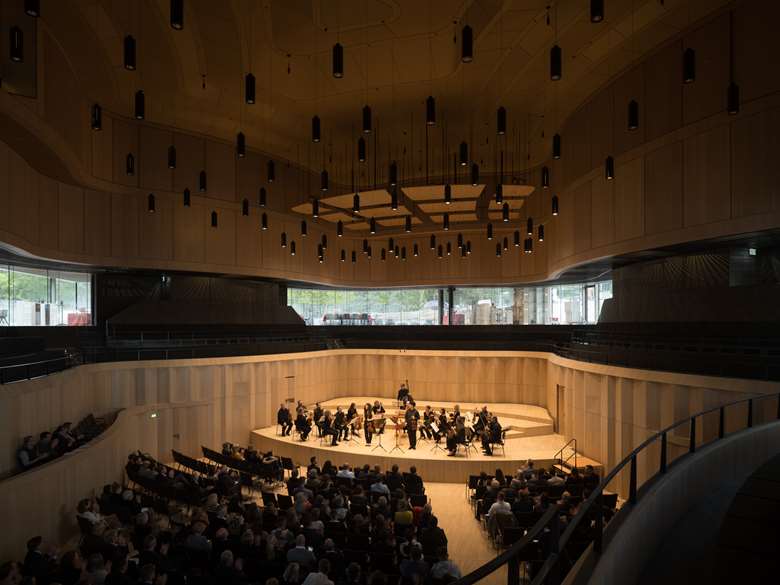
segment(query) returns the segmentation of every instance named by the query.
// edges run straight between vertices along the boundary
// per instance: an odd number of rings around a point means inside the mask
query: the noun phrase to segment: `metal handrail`
[[[49,366],[59,362],[65,363],[65,368],[61,368],[54,371],[58,372],[68,368],[76,361],[74,355],[69,353],[63,356],[36,361],[4,365],[0,366],[0,385],[16,381],[27,380],[44,375],[49,375],[53,370]],[[31,375],[31,368],[35,366],[44,366],[42,374]],[[22,370],[26,373],[22,376],[10,377],[5,372]]]
[[[577,468],[577,442],[576,438],[572,438],[554,455],[553,460],[558,460],[559,465],[562,467],[574,456],[574,468]],[[573,443],[573,454],[569,455],[564,462],[564,453],[565,449],[569,448]]]
[[[597,555],[601,554],[604,544],[604,513],[602,502],[607,486],[628,466],[630,474],[628,500],[620,510],[620,514],[628,514],[636,503],[638,494],[637,475],[637,456],[649,446],[660,440],[661,449],[658,472],[646,480],[648,482],[667,472],[669,466],[667,456],[668,434],[683,425],[690,424],[689,434],[688,455],[695,453],[697,446],[696,437],[697,419],[715,412],[719,413],[717,436],[712,442],[722,439],[726,436],[725,427],[725,410],[738,405],[747,404],[746,429],[754,426],[754,403],[769,399],[777,399],[776,419],[780,421],[780,392],[768,394],[755,395],[701,411],[667,426],[646,439],[626,456],[610,471],[582,504],[579,511],[569,523],[559,538],[554,537],[550,549],[550,553],[530,584],[539,585],[548,582],[548,577],[558,577],[550,583],[559,583],[561,576],[557,574],[560,570],[559,563],[563,555],[558,552],[565,549],[575,531],[587,516],[595,519],[595,536],[593,542],[593,552]],[[507,585],[517,585],[519,581],[519,558],[522,550],[532,539],[523,538],[504,553],[457,581],[457,585],[472,585],[504,564],[508,565]],[[550,525],[551,535],[558,535],[557,505],[552,505],[545,514],[526,534],[537,535]],[[595,515],[590,514],[594,504],[598,504],[594,510]],[[686,456],[681,455],[678,460]]]

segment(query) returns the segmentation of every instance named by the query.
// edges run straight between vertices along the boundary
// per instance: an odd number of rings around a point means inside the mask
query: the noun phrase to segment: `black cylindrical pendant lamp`
[[[429,246],[431,250],[435,250],[436,246],[436,236],[431,234],[429,242]]]
[[[551,204],[552,202],[551,208],[551,212],[553,216],[555,216],[559,215],[559,202],[558,197],[559,196],[555,195],[552,197]]]
[[[489,240],[489,241],[493,239],[493,228],[492,223],[488,223],[486,228],[487,236],[487,240]]]
[[[185,188],[183,192],[183,205],[186,207],[191,207],[191,193],[189,188]]]
[[[477,186],[479,182],[479,165],[476,163],[472,163],[471,170],[471,182],[472,186]]]
[[[351,253],[351,261],[352,263],[356,263],[357,261],[357,255],[356,251],[353,250]]]
[[[683,52],[683,83],[687,84],[695,81],[696,73],[696,67],[695,50],[690,47]]]
[[[261,208],[262,208],[266,207],[267,203],[267,191],[264,187],[260,187],[259,192],[258,203]]]
[[[540,224],[537,229],[538,241],[543,243],[544,239],[544,225]]]
[[[123,54],[124,68],[127,70],[135,70],[137,65],[136,56],[136,41],[134,37],[130,35],[124,37],[123,48]]]
[[[359,213],[360,209],[360,196],[357,192],[353,197],[353,205],[352,210],[354,215],[355,214]]]
[[[321,245],[323,249],[327,249],[328,245],[327,235],[325,234],[323,234],[321,238]]]
[[[218,215],[216,211],[212,211],[211,214],[211,227],[216,228],[218,227]]]
[[[627,115],[627,127],[629,131],[633,131],[638,129],[639,125],[639,103],[635,100],[630,100],[628,104]]]
[[[93,104],[91,109],[90,124],[92,130],[96,131],[100,131],[102,128],[102,108],[98,103]]]
[[[207,175],[205,170],[201,170],[199,174],[199,191],[202,192],[206,192],[207,190]]]
[[[398,169],[396,161],[392,161],[389,166],[389,170],[388,174],[389,182],[390,186],[393,187],[397,185],[398,179]]]
[[[507,118],[506,109],[502,106],[497,109],[497,135],[505,135],[507,126]]]
[[[590,5],[590,21],[593,23],[599,23],[603,21],[604,17],[604,0],[591,0]]]
[[[610,180],[614,179],[614,175],[615,171],[614,166],[614,160],[612,156],[608,156],[605,161],[605,176],[606,180]]]
[[[317,249],[318,258],[320,262],[322,262],[324,255],[324,249],[322,245],[323,244],[318,244]]]
[[[401,249],[401,259],[402,261],[406,261],[407,257],[407,251],[405,246],[404,245]]]
[[[381,248],[380,257],[381,261],[386,261],[386,255],[387,253],[385,248]]]
[[[502,252],[501,243],[497,243],[496,246],[496,257],[500,258],[502,256]]]
[[[447,256],[450,256],[452,251],[452,249],[451,242],[447,242],[446,245],[446,252]]]
[[[290,254],[291,256],[295,256],[296,254],[296,243],[294,240],[290,242]]]
[[[358,141],[358,158],[359,162],[366,162],[366,143],[365,139],[361,136]]]
[[[470,240],[466,242],[466,247],[465,245],[466,252],[469,256],[470,255],[472,251],[471,244]]]
[[[343,249],[341,249],[340,254],[340,260],[341,262],[345,262],[346,260],[346,251]]]
[[[461,252],[461,259],[465,259],[467,257],[467,253],[465,245],[460,248]]]
[[[503,239],[502,247],[504,251],[508,251],[509,249],[509,244],[508,239],[509,238],[505,237]]]
[[[245,76],[245,103],[250,104],[255,104],[256,100],[256,80],[255,76],[251,73],[247,73]]]
[[[444,187],[444,201],[445,205],[450,205],[452,202],[452,188],[451,186],[448,182]]]
[[[287,237],[286,232],[282,232],[280,238],[280,243],[282,248],[286,248],[287,246]]]
[[[412,230],[412,219],[411,215],[407,215],[405,219],[405,232],[409,234]]]
[[[426,125],[431,126],[436,126],[436,107],[435,98],[432,96],[428,96],[426,100]]]
[[[249,203],[248,199],[244,198],[242,202],[242,215],[244,216],[248,216],[249,214]]]
[[[306,220],[302,220],[300,228],[302,238],[303,237],[307,237],[308,235],[308,229]]]
[[[261,230],[266,231],[268,228],[268,217],[267,213],[263,212],[261,216]]]
[[[362,244],[362,253],[366,254],[369,246],[368,240],[367,239],[363,239]]]
[[[154,213],[156,210],[156,205],[155,196],[152,192],[148,195],[147,202],[147,209],[149,213]]]
[[[319,143],[321,139],[321,125],[319,116],[316,115],[312,117],[312,142]]]
[[[177,165],[177,153],[175,145],[169,145],[167,152],[167,165],[169,169],[175,169]]]
[[[24,0],[24,6],[25,12],[28,16],[35,17],[40,17],[40,0]]]
[[[319,217],[319,200],[315,198],[315,199],[312,200],[312,217],[316,219],[317,218]]]
[[[468,144],[464,141],[460,143],[459,150],[459,162],[460,166],[467,166],[469,158],[468,153]]]
[[[332,74],[334,78],[342,78],[344,74],[344,51],[343,47],[340,43],[336,43],[333,47],[332,52]]]
[[[552,142],[552,158],[556,160],[561,159],[561,147],[562,147],[560,134],[556,133],[553,137]]]
[[[362,108],[362,131],[367,134],[372,132],[372,112],[370,106],[367,105]]]
[[[275,180],[275,162],[272,160],[268,160],[267,165],[267,182],[272,184]]]
[[[246,155],[246,140],[245,136],[243,132],[238,132],[236,139],[236,152],[238,158],[244,158]]]
[[[20,63],[24,61],[24,37],[22,29],[17,26],[11,26],[9,32],[10,37],[9,54],[10,60],[16,63]]]
[[[328,191],[329,187],[329,178],[328,171],[324,169],[323,169],[321,173],[321,182],[320,189],[323,193],[324,192]]]
[[[727,113],[731,115],[735,115],[739,112],[740,104],[740,94],[739,87],[736,83],[732,81],[729,85],[727,91]]]
[[[369,232],[373,235],[377,233],[377,226],[375,218],[372,217],[370,220],[370,227]]]
[[[337,223],[337,237],[341,238],[342,236],[343,238],[344,228],[343,223],[340,219]]]
[[[461,61],[464,63],[469,63],[473,61],[474,52],[473,51],[473,30],[469,25],[465,25],[462,30],[461,43]]]
[[[549,167],[543,166],[541,170],[541,185],[543,189],[548,189],[550,185],[550,178]]]
[[[495,190],[495,200],[496,204],[501,205],[503,202],[503,187],[502,183],[498,182],[496,185]]]
[[[520,246],[520,234],[519,230],[515,230],[513,234],[513,244],[516,248]]]
[[[418,257],[419,255],[419,248],[417,243],[414,243],[413,248],[413,255],[414,257]]]
[[[464,239],[462,233],[458,233],[456,239],[457,245],[459,248],[463,246],[464,244]]]
[[[398,191],[397,186],[393,186],[393,188],[391,188],[391,209],[394,211],[398,210],[399,206]]]
[[[509,222],[510,208],[508,203],[504,203],[502,207],[502,221],[505,222]]]
[[[533,231],[534,225],[532,216],[527,219],[526,233],[529,237],[533,235]]]
[[[394,240],[391,236],[388,240],[388,249],[390,254],[393,254],[394,252],[395,247]]]
[[[371,260],[372,258],[372,247],[370,244],[367,249],[366,253],[368,260]]]
[[[550,51],[550,78],[554,81],[560,80],[562,76],[562,51],[559,45],[554,45]]]
[[[126,157],[126,174],[129,176],[135,176],[135,158],[132,153],[128,153]]]
[[[170,0],[170,26],[176,30],[182,30],[184,23],[184,0]]]
[[[444,213],[443,218],[443,227],[444,231],[449,231],[450,227],[450,220],[449,215],[448,213]]]
[[[139,90],[135,92],[134,103],[134,115],[136,119],[141,120],[145,119],[145,95],[143,90]]]

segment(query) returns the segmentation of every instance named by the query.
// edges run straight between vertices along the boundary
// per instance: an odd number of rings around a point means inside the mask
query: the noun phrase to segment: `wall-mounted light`
[[[389,185],[392,187],[396,186],[398,182],[398,169],[396,161],[392,161],[389,166],[389,171],[388,175],[389,179]]]
[[[327,249],[328,245],[328,241],[326,233],[321,236],[321,245],[323,249]]]
[[[444,231],[449,231],[450,227],[450,218],[448,213],[444,213],[443,218],[443,227]]]
[[[319,217],[319,200],[315,198],[312,201],[312,217],[316,219],[317,218]]]
[[[302,220],[301,223],[300,228],[300,232],[302,237],[307,237],[308,233],[308,228],[306,220]]]
[[[541,170],[541,185],[543,189],[548,189],[550,185],[550,176],[549,167],[543,166]]]
[[[391,209],[396,212],[399,208],[399,203],[398,190],[396,185],[391,188]]]
[[[534,224],[532,216],[527,218],[526,233],[528,236],[532,236],[534,231]]]
[[[419,248],[417,243],[414,243],[413,248],[413,255],[414,257],[418,257],[419,255]]]
[[[287,237],[286,232],[282,232],[280,238],[280,243],[282,248],[286,248],[287,246]]]
[[[11,26],[9,30],[10,40],[9,51],[9,55],[11,62],[20,63],[24,61],[24,37],[22,29],[17,26]]]
[[[371,217],[369,225],[370,225],[370,229],[369,230],[372,235],[376,234],[377,232],[377,227],[375,218]]]
[[[412,220],[411,215],[407,215],[405,219],[405,232],[409,234],[412,230]]]
[[[464,141],[460,143],[459,150],[459,162],[460,166],[467,166],[469,158],[468,153],[468,144]]]
[[[296,254],[296,243],[294,240],[290,242],[290,254],[291,256],[295,256]]]
[[[353,214],[355,214],[359,213],[360,209],[360,197],[359,193],[355,193],[353,197],[353,205],[352,210]]]
[[[429,242],[429,247],[431,250],[435,250],[436,248],[436,236],[431,234]]]
[[[504,222],[508,222],[510,218],[510,208],[508,203],[504,203],[502,207],[502,221]]]
[[[341,249],[340,254],[340,262],[342,262],[342,263],[346,261],[346,251],[343,249]]]
[[[444,187],[444,204],[447,205],[451,205],[452,201],[452,190],[451,186],[448,182]]]
[[[513,234],[513,243],[514,247],[519,247],[520,245],[520,241],[521,237],[520,232],[519,230],[515,230]]]
[[[443,257],[443,247],[440,243],[437,248],[437,255],[438,259],[442,259]]]
[[[495,200],[496,204],[501,205],[503,202],[503,187],[502,183],[498,182],[495,187]]]
[[[544,241],[544,225],[540,224],[537,229],[538,239],[539,243]]]

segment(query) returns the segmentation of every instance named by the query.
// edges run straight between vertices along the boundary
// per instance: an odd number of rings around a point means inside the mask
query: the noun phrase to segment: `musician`
[[[356,427],[357,427],[358,412],[355,404],[353,401],[348,408],[346,417],[348,426],[353,436],[359,436],[359,433]]]
[[[490,416],[486,406],[483,406],[482,410],[476,413],[474,419],[474,431],[479,434],[487,428]]]
[[[371,403],[366,403],[364,410],[364,430],[366,442],[366,446],[371,445],[372,437],[374,430],[373,415],[373,411]]]
[[[409,390],[405,384],[406,383],[402,383],[397,393],[397,401],[405,404],[409,395]]]
[[[331,446],[337,446],[340,432],[336,427],[334,422],[334,418],[329,410],[325,411],[321,422],[321,431],[323,436],[332,435],[332,439]]]
[[[375,400],[372,409],[374,416],[378,418],[384,418],[385,408],[379,400]],[[375,426],[374,431],[378,434],[383,434],[384,432],[385,422],[381,420],[377,429]]]
[[[447,437],[447,447],[449,451],[449,456],[454,456],[456,453],[458,444],[465,444],[465,420],[463,416],[458,416],[455,420],[454,424],[451,424],[448,430]]]
[[[338,436],[338,440],[347,440],[348,436],[347,419],[345,414],[343,411],[341,406],[338,406],[336,414],[333,423]]]
[[[430,405],[427,405],[422,416],[423,423],[419,430],[421,434],[429,439],[434,438],[438,441],[440,436],[439,432],[433,430],[432,424],[436,422],[436,416]]]
[[[458,418],[462,417],[460,410],[460,405],[456,404],[453,410],[454,411],[449,414],[450,418],[453,422],[457,422]]]
[[[411,402],[406,406],[406,410],[404,416],[406,424],[406,431],[409,438],[409,450],[416,450],[418,421],[420,416],[413,402]]]
[[[317,427],[319,431],[320,435],[322,435],[321,422],[324,412],[319,402],[317,402],[313,411],[313,416],[312,418],[314,423]]]
[[[295,423],[295,427],[298,433],[300,433],[302,441],[306,441],[308,436],[312,429],[312,421],[307,415],[305,408],[298,408]]]
[[[489,415],[487,425],[485,430],[482,434],[482,444],[484,452],[487,456],[492,456],[493,453],[491,444],[502,443],[502,428],[496,416]]]
[[[290,411],[284,403],[282,403],[277,413],[277,423],[281,426],[282,436],[286,436],[289,435],[293,427],[292,418]]]

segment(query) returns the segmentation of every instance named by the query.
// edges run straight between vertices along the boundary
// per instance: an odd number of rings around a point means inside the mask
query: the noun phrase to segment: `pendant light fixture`
[[[132,71],[136,70],[137,63],[136,56],[136,39],[131,35],[124,36],[123,47],[123,57],[124,69]]]
[[[126,174],[129,176],[135,176],[135,158],[132,153],[128,153],[126,157]]]
[[[527,242],[527,252],[528,254],[532,254],[533,252],[533,238],[528,238]]]
[[[211,227],[216,228],[218,227],[218,215],[216,211],[212,211],[211,214]]]
[[[497,109],[497,135],[506,135],[507,121],[506,109],[502,106]]]
[[[370,260],[372,259],[372,247],[373,246],[369,245],[367,251],[367,259]]]
[[[243,132],[238,132],[236,139],[236,152],[238,158],[244,158],[246,155],[246,140],[245,136]]]
[[[291,256],[295,256],[296,254],[296,243],[294,240],[290,242],[290,254]]]
[[[358,141],[358,158],[359,162],[366,162],[366,143],[365,139],[361,136]]]
[[[509,249],[509,244],[508,239],[509,238],[505,237],[503,239],[503,246],[502,244],[503,251],[508,251]]]
[[[529,236],[533,236],[534,230],[534,225],[533,218],[528,216],[526,230],[526,234]]]
[[[513,243],[514,247],[519,247],[520,245],[520,234],[519,230],[515,230],[513,234]]]
[[[92,130],[96,131],[100,131],[102,128],[102,108],[98,103],[94,103],[91,108],[90,125]]]
[[[312,201],[312,217],[315,219],[319,217],[319,200],[315,198]]]
[[[362,244],[362,253],[366,254],[369,246],[368,240],[367,239],[363,239]]]
[[[503,186],[501,182],[498,182],[495,187],[495,200],[496,204],[500,205],[503,204]]]
[[[560,134],[556,133],[553,137],[552,142],[552,158],[556,160],[561,159],[561,138]]]
[[[689,46],[683,53],[683,83],[688,84],[694,82],[696,77],[696,65],[695,50]]]
[[[24,8],[25,12],[28,16],[35,17],[40,17],[40,0],[24,0]]]
[[[346,251],[343,249],[341,249],[340,254],[340,262],[342,262],[342,263],[346,261]]]
[[[510,216],[510,208],[508,203],[504,203],[502,207],[502,221],[505,222],[509,222]]]
[[[388,173],[390,186],[393,187],[397,185],[398,179],[398,169],[396,161],[392,161],[389,166],[389,171]]]
[[[275,164],[274,160],[270,159],[267,163],[267,182],[272,184],[275,180]]]
[[[267,213],[263,212],[261,216],[261,230],[263,231],[267,231],[268,229],[268,217]]]
[[[256,103],[256,80],[255,76],[251,73],[247,73],[245,76],[245,103],[251,105]]]
[[[324,233],[321,237],[321,245],[323,249],[327,249],[328,245],[327,235],[325,234]]]
[[[543,189],[548,189],[550,185],[550,178],[549,167],[543,166],[541,170],[541,185]]]
[[[559,196],[555,195],[552,197],[551,204],[552,202],[551,209],[551,213],[554,217],[559,215],[559,202],[558,197]]]
[[[380,258],[382,262],[386,261],[386,252],[385,248],[382,248],[380,254]]]
[[[321,139],[321,125],[319,116],[316,115],[312,117],[312,142],[319,143]]]
[[[412,230],[412,219],[411,215],[407,215],[405,219],[405,232],[409,234]]]
[[[328,171],[324,169],[323,169],[321,173],[321,181],[320,190],[323,192],[327,192],[329,188],[329,178]]]
[[[169,169],[175,169],[177,165],[177,153],[176,149],[174,145],[169,145],[167,152],[167,165]]]
[[[302,220],[301,223],[300,228],[300,232],[302,237],[307,237],[308,235],[308,231],[307,224],[306,220]]]
[[[488,223],[486,227],[487,237],[487,241],[492,241],[493,237],[493,228],[492,223]]]
[[[137,90],[135,94],[134,101],[134,117],[138,120],[143,120],[145,117],[145,95],[143,90]]]
[[[447,242],[446,245],[446,254],[447,256],[451,256],[452,250],[451,242]]]
[[[191,207],[191,193],[189,188],[185,188],[183,192],[183,203],[184,207]]]
[[[282,232],[280,238],[281,247],[284,248],[288,247],[287,246],[287,237],[286,232]]]
[[[539,243],[544,241],[544,225],[540,224],[537,229],[537,234]]]
[[[471,244],[470,240],[466,242],[465,250],[466,250],[467,255],[470,255],[472,251]]]
[[[353,264],[357,262],[357,256],[356,251],[353,250],[351,253],[351,261]]]
[[[444,231],[449,231],[450,227],[450,220],[449,213],[444,213],[443,218],[443,227]]]
[[[248,199],[244,198],[242,202],[242,215],[244,216],[248,216],[249,214],[249,203]]]
[[[634,131],[638,129],[639,125],[639,105],[637,101],[633,99],[628,102],[627,121],[627,126],[629,131]]]
[[[605,176],[606,180],[613,180],[615,171],[614,166],[614,160],[612,156],[607,156],[605,163]]]
[[[739,86],[733,81],[731,81],[728,87],[727,94],[727,113],[731,115],[735,115],[739,113],[740,103],[740,97]]]
[[[322,245],[318,243],[317,250],[317,254],[319,262],[321,263],[323,262],[324,254],[324,250]]]
[[[20,27],[16,26],[11,26],[9,31],[10,37],[9,56],[12,62],[20,63],[24,61],[24,36]]]
[[[466,166],[468,163],[468,144],[464,141],[460,143],[459,150],[459,162],[460,166]]]
[[[388,240],[388,249],[390,254],[393,254],[395,249],[394,240],[391,236]]]
[[[560,46],[556,44],[550,49],[550,80],[557,81],[562,78],[562,51]]]
[[[344,77],[344,50],[342,45],[338,42],[333,46],[332,53],[332,73],[333,77],[339,79]]]
[[[363,133],[368,134],[372,133],[372,112],[370,106],[365,105],[362,110],[362,129]]]
[[[343,238],[343,232],[344,228],[343,223],[340,219],[337,223],[337,237],[341,238],[342,236]]]
[[[375,218],[372,217],[370,220],[370,228],[369,230],[372,235],[375,235],[377,232],[377,226]]]
[[[590,5],[590,21],[593,23],[599,23],[603,21],[604,17],[604,0],[591,0]]]
[[[207,190],[207,175],[205,170],[201,170],[199,174],[199,191],[202,192],[206,192]]]
[[[451,186],[448,182],[444,187],[444,204],[447,205],[451,205],[452,201],[452,188]]]
[[[473,30],[469,25],[465,25],[462,29],[461,40],[461,61],[464,63],[471,63],[473,60]]]
[[[476,163],[472,163],[471,170],[471,182],[472,186],[476,187],[479,183],[479,165]]]
[[[497,243],[496,246],[496,257],[501,258],[502,254],[502,252],[501,243]]]
[[[170,0],[170,24],[173,29],[178,30],[182,30],[184,25],[184,0]]]
[[[147,209],[149,213],[155,213],[156,209],[156,205],[155,196],[152,192],[148,195],[147,202]]]
[[[432,96],[428,96],[426,100],[426,126],[436,126],[436,107],[435,98]]]
[[[391,209],[396,212],[399,208],[398,190],[397,186],[393,186],[391,189]]]
[[[466,247],[464,246],[460,248],[461,252],[461,259],[466,259],[467,255]]]
[[[464,241],[462,233],[458,233],[460,234],[457,234],[456,242],[458,247],[460,248],[463,247],[464,243]]]
[[[259,192],[258,203],[261,208],[262,208],[266,207],[267,203],[267,192],[265,188],[266,187],[260,187]]]
[[[443,247],[440,243],[437,248],[437,257],[438,259],[442,259],[443,257]]]
[[[352,210],[353,214],[358,214],[360,211],[360,197],[359,193],[355,193],[353,197],[353,205]]]
[[[429,247],[431,250],[435,250],[436,246],[436,236],[432,234],[430,237],[429,243]]]
[[[405,246],[404,245],[401,249],[401,259],[402,261],[406,261],[407,257],[407,251]]]
[[[419,255],[419,248],[417,243],[414,243],[413,248],[413,255],[414,257],[418,257]]]

